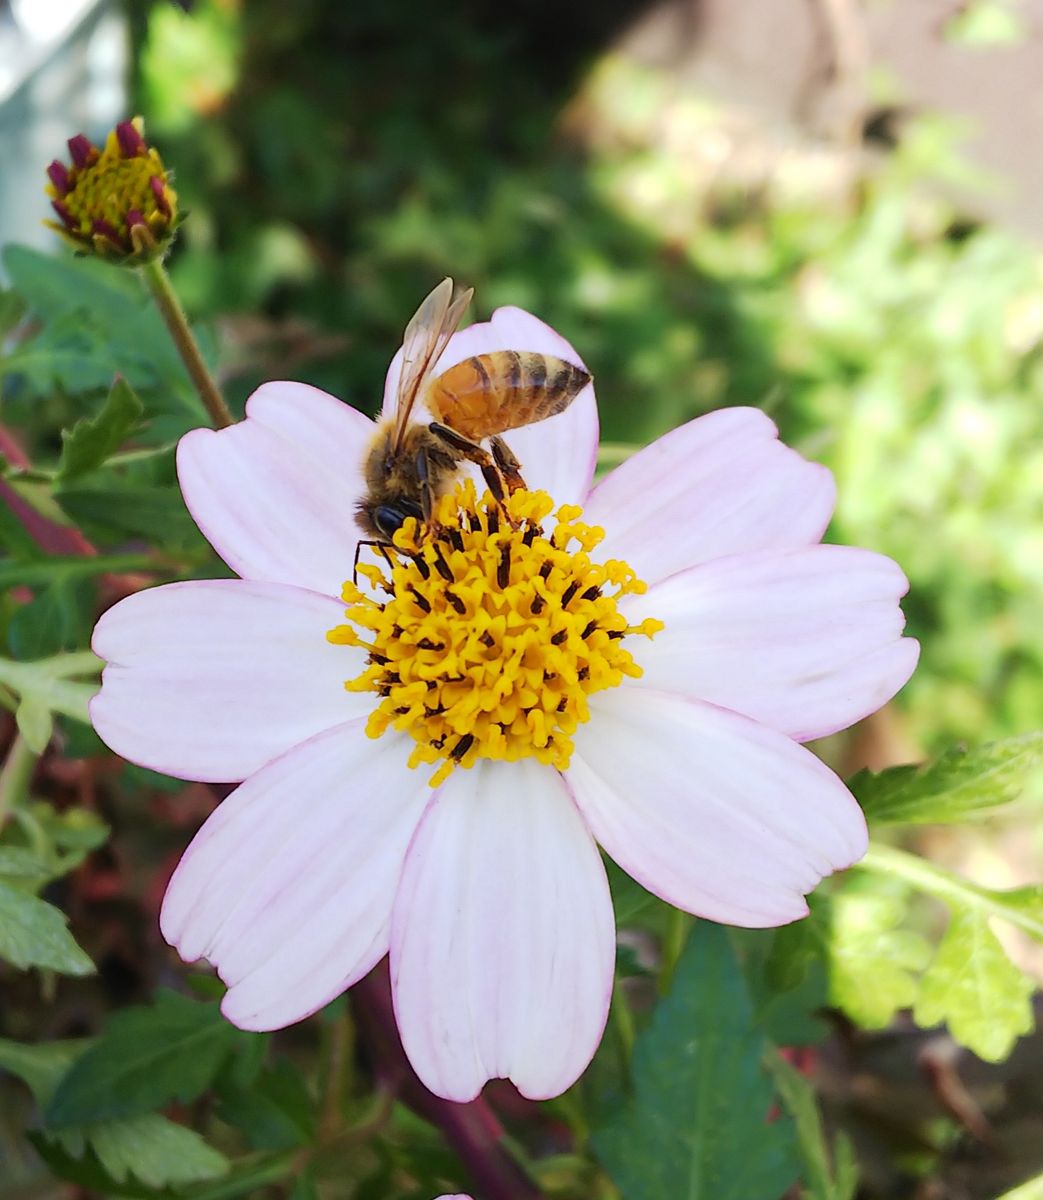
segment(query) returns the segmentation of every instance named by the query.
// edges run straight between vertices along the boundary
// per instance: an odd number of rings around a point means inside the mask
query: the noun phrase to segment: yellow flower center
[[[73,162],[67,166],[55,161],[48,170],[50,181],[47,190],[61,223],[47,222],[81,250],[124,261],[144,262],[163,252],[178,224],[177,199],[157,150],[145,143],[141,118],[134,118],[110,132],[101,150],[81,135],[69,141]]]
[[[62,200],[83,234],[93,233],[93,221],[103,220],[124,235],[127,231],[127,215],[134,210],[140,213],[147,219],[158,212],[156,197],[152,189],[151,178],[163,176],[162,165],[155,161],[156,152],[151,150],[150,155],[125,158],[110,154],[107,148],[94,164],[78,173],[71,191]]]
[[[389,728],[409,732],[417,742],[408,764],[441,763],[429,782],[436,787],[458,765],[470,768],[478,758],[513,761],[530,756],[561,770],[569,764],[576,727],[589,719],[588,696],[642,674],[623,642],[634,633],[650,637],[664,626],[651,618],[631,627],[616,608],[619,597],[647,590],[625,561],[595,563],[589,553],[604,538],[603,530],[580,523],[581,508],[562,505],[548,536],[541,526],[554,507],[547,493],[518,490],[506,502],[507,520],[487,492],[480,502],[470,481],[439,501],[433,533],[410,517],[387,549],[387,566],[361,565],[358,570],[384,599],[371,599],[350,582],[343,587],[348,622],[326,634],[332,643],[366,648],[369,660],[362,674],[344,684],[349,691],[373,691],[381,698],[367,723],[367,733],[375,739]]]

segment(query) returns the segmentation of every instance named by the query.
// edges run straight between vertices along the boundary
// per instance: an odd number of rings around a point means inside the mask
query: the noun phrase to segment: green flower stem
[[[660,967],[658,981],[660,994],[665,995],[669,990],[675,968],[683,950],[694,919],[689,914],[672,907],[662,942]]]
[[[995,893],[915,855],[889,846],[873,843],[858,867],[901,879],[915,888],[945,901],[966,907],[971,906],[1020,927],[1036,940],[1043,940],[1043,922],[1032,911],[1003,903]]]
[[[214,380],[204,362],[188,323],[187,318],[161,261],[157,259],[143,265],[140,269],[194,385],[206,409],[215,428],[221,429],[233,425],[234,419]]]
[[[31,779],[38,757],[27,745],[20,733],[15,735],[0,773],[0,828],[4,825],[10,815],[27,796]]]

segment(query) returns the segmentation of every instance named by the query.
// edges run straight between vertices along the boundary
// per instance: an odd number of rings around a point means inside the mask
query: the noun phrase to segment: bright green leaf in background
[[[931,964],[923,976],[914,1009],[914,1019],[925,1028],[945,1021],[954,1039],[987,1061],[998,1062],[1006,1058],[1018,1037],[1031,1031],[1034,1024],[1031,1002],[1034,985],[1009,959],[982,913],[964,907],[954,907],[947,930]]]
[[[594,1149],[627,1200],[778,1200],[798,1175],[798,1163],[793,1125],[785,1118],[769,1121],[774,1092],[763,1066],[768,1042],[754,1023],[751,1000],[726,930],[707,922],[697,923],[676,968],[669,994],[656,1008],[649,1026],[636,1040],[633,1062],[633,1099],[592,1136]]]
[[[977,748],[955,747],[924,766],[899,766],[875,773],[865,770],[855,775],[848,784],[872,825],[957,822],[986,814],[998,806],[1014,800],[1022,793],[1028,780],[1043,760],[1043,732],[1033,732],[986,744]]]
[[[823,912],[829,924],[822,926],[828,957],[830,1001],[863,1027],[873,1029],[885,1027],[899,1009],[911,1006],[917,995],[919,974],[930,961],[931,947],[925,938],[905,926],[907,910],[901,898],[873,891],[850,891],[835,897]]]

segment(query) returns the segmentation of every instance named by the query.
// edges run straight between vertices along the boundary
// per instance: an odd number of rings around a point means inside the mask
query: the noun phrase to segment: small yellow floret
[[[479,501],[469,480],[439,502],[433,532],[409,518],[387,551],[387,568],[362,564],[357,572],[387,599],[374,601],[352,583],[344,584],[347,623],[328,632],[329,641],[368,649],[367,669],[344,685],[351,691],[375,691],[381,698],[366,727],[370,737],[378,737],[390,727],[411,733],[417,743],[409,765],[441,762],[430,783],[439,785],[456,765],[471,767],[478,758],[514,761],[530,755],[560,770],[569,764],[576,727],[590,718],[586,697],[642,673],[622,641],[633,633],[650,637],[664,626],[653,618],[631,627],[617,609],[618,597],[647,590],[628,565],[615,559],[595,564],[589,554],[603,538],[603,530],[582,524],[578,506],[561,506],[549,537],[541,527],[554,505],[547,493],[518,490],[506,500],[507,521],[488,493]]]

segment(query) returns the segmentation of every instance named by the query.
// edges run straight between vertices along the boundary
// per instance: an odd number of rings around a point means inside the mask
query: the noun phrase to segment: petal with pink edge
[[[243,578],[292,584],[338,597],[351,572],[356,546],[361,534],[354,518],[355,505],[363,494],[362,462],[374,429],[372,421],[333,397],[305,384],[269,383],[258,389],[246,404],[247,419],[224,430],[195,429],[182,438],[177,451],[178,474],[186,505],[205,536],[224,561]]]
[[[598,549],[599,558],[624,558],[649,585],[685,568],[723,556],[765,549],[789,549],[819,542],[833,512],[835,489],[831,473],[823,466],[809,462],[778,440],[776,427],[761,411],[750,408],[729,408],[701,416],[662,437],[619,466],[593,490],[586,507],[586,520],[606,528],[606,538]]]
[[[594,844],[562,782],[555,771],[529,760],[510,764],[483,761],[470,770],[457,770],[429,806],[407,857],[392,922],[391,967],[396,1016],[406,1052],[419,1077],[433,1093],[455,1102],[473,1099],[490,1078],[509,1077],[524,1095],[537,1100],[557,1095],[571,1085],[588,1064],[603,1032],[612,987],[615,947],[614,920],[604,868]]]
[[[661,619],[666,627],[634,654],[644,673],[636,684],[702,699],[746,715],[800,741],[824,736],[846,727],[882,706],[906,683],[917,663],[919,647],[915,640],[901,637],[905,622],[898,602],[909,586],[901,570],[890,558],[848,546],[819,545],[793,551],[760,553],[720,559],[671,576],[640,596],[626,596],[619,608],[634,623],[646,615]]]
[[[228,1020],[243,1029],[272,1030],[291,1024],[318,1010],[367,973],[387,951],[391,909],[405,852],[431,793],[424,775],[405,766],[409,748],[398,734],[371,741],[361,720],[323,732],[261,769],[221,803],[190,844],[168,887],[161,914],[162,933],[187,962],[206,957],[229,987],[221,1008]]]
[[[594,474],[599,437],[598,417],[593,384],[587,385],[565,412],[539,423],[512,431],[504,437],[522,465],[522,473],[529,488],[546,490],[557,503],[583,503]],[[571,344],[538,318],[517,307],[500,307],[487,322],[473,324],[453,336],[434,370],[435,376],[471,356],[507,349],[538,352],[558,357],[585,369],[585,365]],[[385,382],[384,415],[393,414],[402,358],[400,350],[392,361]]]
[[[364,651],[327,642],[326,631],[343,622],[343,605],[329,597],[283,585],[230,579],[167,584],[132,595],[108,610],[98,622],[91,645],[106,662],[100,691],[90,702],[91,721],[104,742],[128,760],[175,777],[212,782],[236,782],[247,777],[271,759],[322,730],[364,714],[372,704],[371,698],[345,691],[344,683],[365,669]]]
[[[590,698],[591,719],[576,734],[574,755],[565,776],[591,831],[608,854],[645,888],[682,909],[713,920],[746,927],[766,927],[787,923],[807,914],[806,896],[826,874],[856,862],[866,851],[867,835],[863,815],[843,783],[805,747],[745,717],[704,703],[646,689],[624,687]]]

